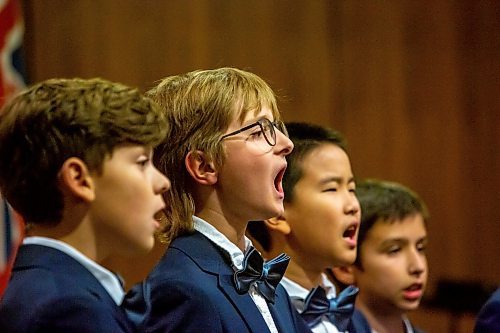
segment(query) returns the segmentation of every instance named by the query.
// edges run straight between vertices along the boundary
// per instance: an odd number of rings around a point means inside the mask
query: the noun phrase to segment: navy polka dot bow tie
[[[325,290],[321,287],[316,287],[310,292],[305,300],[304,310],[301,314],[302,317],[307,323],[310,328],[314,327],[320,322],[323,315],[326,315],[332,323],[336,326],[339,331],[344,331],[348,328],[354,309],[354,302],[359,290],[357,287],[349,286],[336,297],[337,298],[327,299]]]
[[[235,285],[238,293],[242,294],[247,293],[251,285],[255,282],[257,288],[265,299],[269,302],[274,303],[275,294],[275,290],[281,280],[290,260],[289,256],[283,253],[271,260],[266,262],[255,248],[251,247],[246,253],[243,262],[243,268],[235,272],[233,279]]]

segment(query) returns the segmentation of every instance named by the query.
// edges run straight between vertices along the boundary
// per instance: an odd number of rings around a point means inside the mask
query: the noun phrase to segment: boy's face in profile
[[[425,251],[427,243],[427,234],[423,218],[419,213],[400,220],[390,222],[378,220],[367,233],[366,238],[360,248],[360,256],[362,269],[353,265],[353,274],[360,291],[358,298],[362,298],[364,303],[382,311],[396,311],[403,312],[417,308],[419,304],[427,282],[428,269]]]
[[[142,146],[134,145],[128,145],[115,148],[111,157],[107,157],[103,163],[102,174],[92,173],[92,180],[94,184],[94,199],[91,203],[89,215],[92,220],[97,235],[106,241],[101,243],[110,245],[106,252],[118,253],[128,255],[139,254],[151,250],[154,244],[154,233],[160,225],[155,219],[155,214],[165,207],[161,193],[170,188],[170,181],[152,165],[151,158],[152,151]]]
[[[219,170],[217,184],[220,189],[220,202],[224,204],[224,211],[229,218],[234,217],[243,221],[256,220],[263,220],[283,214],[283,202],[284,194],[282,186],[282,179],[286,166],[285,156],[293,150],[293,142],[275,127],[276,143],[273,147],[265,141],[261,127],[257,125],[242,132],[228,137],[223,140],[226,158]],[[264,118],[274,121],[274,117],[270,108],[265,107],[256,115],[252,112],[248,113],[242,123],[238,120],[233,120],[225,134],[236,131],[243,127],[253,124],[258,120]]]
[[[295,246],[298,255],[307,258],[307,262],[315,266],[315,269],[323,270],[334,265],[339,266],[352,264],[355,259],[358,227],[360,222],[360,207],[355,192],[355,183],[348,156],[344,150],[334,144],[326,143],[315,148],[307,154],[301,162],[302,175],[293,190],[293,198],[286,204],[284,217],[290,226],[291,230],[287,241]]]

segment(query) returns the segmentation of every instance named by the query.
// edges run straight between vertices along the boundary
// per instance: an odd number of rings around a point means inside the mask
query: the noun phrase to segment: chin
[[[406,312],[407,311],[411,311],[415,310],[419,307],[420,303],[420,299],[419,301],[411,302],[410,303],[406,302],[405,303],[400,305],[399,308]]]
[[[266,215],[267,215],[267,217],[263,219],[266,219],[281,216],[284,214],[284,208],[282,203],[280,203],[270,209]]]
[[[339,262],[337,266],[347,266],[351,265],[355,262],[356,256],[356,252],[352,252],[354,253],[349,253],[344,256],[340,258],[337,258],[338,263]]]

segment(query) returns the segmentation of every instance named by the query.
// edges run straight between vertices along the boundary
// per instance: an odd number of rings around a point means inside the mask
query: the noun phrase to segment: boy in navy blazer
[[[154,243],[154,232],[160,226],[154,215],[165,207],[161,194],[170,187],[169,180],[152,165],[152,148],[162,140],[167,126],[166,120],[156,104],[132,88],[100,79],[52,79],[34,85],[17,96],[7,104],[0,114],[0,189],[4,197],[23,217],[27,226],[27,235],[18,251],[9,283],[0,303],[0,331],[9,333],[42,332],[103,333],[136,332],[120,305],[125,294],[118,277],[98,263],[115,254],[135,255],[149,251]]]
[[[165,78],[148,95],[161,105],[171,125],[166,140],[155,150],[154,159],[160,170],[176,170],[170,175],[173,189],[164,197],[170,206],[165,212],[165,239],[170,245],[163,257],[144,282],[134,287],[124,303],[140,332],[292,332],[309,331],[294,309],[284,289],[278,284],[288,263],[288,257],[283,254],[266,263],[244,235],[249,220],[263,220],[283,213],[283,190],[281,182],[287,164],[285,158],[293,149],[293,145],[286,135],[273,91],[261,78],[254,74],[234,68],[222,68],[212,70],[201,70]]]
[[[418,195],[408,188],[398,183],[379,180],[365,180],[357,182],[356,190],[362,212],[356,260],[353,265],[346,267],[334,267],[332,271],[337,279],[344,284],[354,284],[360,289],[356,301],[356,310],[352,318],[352,332],[360,333],[385,332],[417,333],[422,332],[412,325],[406,313],[418,308],[427,284],[428,268],[426,250],[428,240],[426,226],[429,215],[426,205]]]
[[[267,220],[263,223],[251,222],[248,231],[262,248],[268,257],[284,250],[293,259],[281,283],[287,291],[296,307],[314,333],[336,333],[348,331],[357,290],[353,287],[338,296],[335,287],[325,274],[325,270],[334,266],[343,266],[352,264],[356,257],[356,244],[361,212],[355,192],[356,185],[347,150],[347,145],[340,133],[330,128],[308,123],[295,122],[286,124],[290,139],[294,144],[294,151],[287,157],[288,167],[284,175],[283,184],[285,195],[285,210],[283,215]]]

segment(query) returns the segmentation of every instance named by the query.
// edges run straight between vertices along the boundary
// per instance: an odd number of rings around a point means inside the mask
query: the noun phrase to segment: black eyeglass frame
[[[287,133],[285,125],[282,121],[276,121],[272,122],[272,121],[266,118],[262,118],[255,122],[237,130],[224,135],[221,137],[221,141],[226,138],[240,133],[252,128],[256,126],[259,126],[267,143],[271,146],[276,146],[276,132],[275,128],[281,132],[288,137],[288,133]],[[264,124],[262,123],[267,123],[271,129],[271,138],[273,142],[268,138],[264,129]]]

